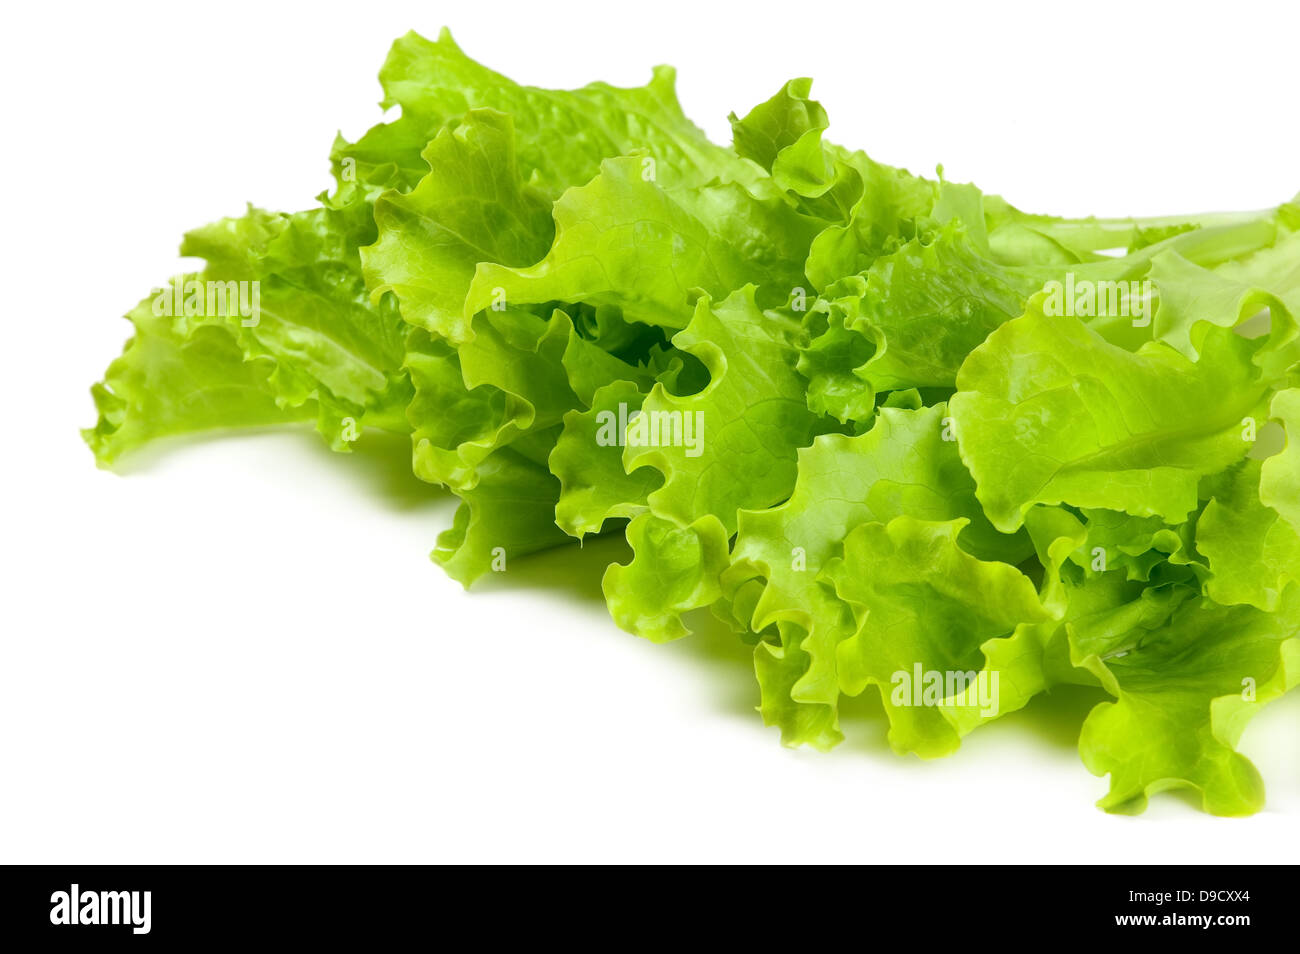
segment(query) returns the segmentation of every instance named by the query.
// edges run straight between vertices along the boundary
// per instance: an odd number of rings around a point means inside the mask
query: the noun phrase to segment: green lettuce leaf
[[[1263,784],[1255,767],[1234,749],[1248,717],[1300,681],[1300,643],[1293,637],[1300,622],[1300,588],[1292,586],[1277,613],[1265,613],[1251,606],[1224,606],[1192,596],[1179,602],[1162,625],[1131,630],[1109,641],[1075,639],[1072,650],[1078,664],[1092,670],[1117,701],[1098,705],[1084,723],[1079,748],[1087,769],[1098,775],[1110,774],[1110,790],[1099,804],[1108,811],[1141,812],[1150,795],[1173,788],[1190,788],[1198,792],[1205,811],[1221,815],[1243,815],[1259,810],[1263,802]]]
[[[1219,328],[1207,329],[1199,361],[1192,362],[1164,343],[1148,343],[1135,354],[1108,343],[1073,316],[1044,316],[1041,296],[1034,297],[1024,315],[998,328],[962,365],[951,407],[962,456],[976,481],[979,498],[994,525],[1008,532],[1021,526],[1026,509],[1038,503],[1109,509],[1179,523],[1196,507],[1198,480],[1243,459],[1253,444],[1254,432],[1245,419],[1262,419],[1269,388],[1252,360],[1261,345]]]
[[[830,561],[823,572],[841,598],[854,607],[857,630],[837,647],[838,667],[843,690],[853,696],[876,684],[891,724],[889,741],[897,751],[931,757],[947,754],[956,748],[960,738],[943,713],[943,704],[951,698],[969,693],[995,710],[998,694],[991,681],[976,683],[986,661],[981,648],[987,641],[1009,637],[1020,627],[1046,621],[1051,615],[1041,602],[1031,580],[1006,563],[980,561],[957,546],[964,519],[934,523],[900,515],[886,524],[873,522],[859,526],[844,539],[843,556]],[[933,689],[933,700],[921,703]]]

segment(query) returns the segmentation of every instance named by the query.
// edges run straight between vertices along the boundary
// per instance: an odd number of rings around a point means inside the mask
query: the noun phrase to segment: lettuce
[[[518,558],[601,534],[622,534],[633,557],[606,570],[603,591],[617,625],[656,642],[684,637],[714,616],[752,647],[762,716],[788,744],[829,748],[844,738],[839,715],[845,697],[880,695],[892,748],[928,758],[953,753],[967,734],[1065,684],[1096,694],[1078,741],[1085,767],[1110,779],[1103,809],[1138,812],[1160,790],[1190,787],[1213,814],[1249,814],[1263,804],[1262,780],[1235,747],[1250,717],[1300,679],[1300,207],[1157,219],[1067,219],[1025,212],[968,184],[914,175],[828,141],[829,117],[800,78],[732,122],[732,146],[712,144],[681,111],[667,67],[642,87],[547,90],[520,85],[474,62],[444,33],[434,42],[411,33],[396,42],[380,73],[385,105],[402,113],[330,152],[335,185],[314,208],[286,214],[257,209],[189,232],[180,249],[206,264],[153,292],[128,314],[135,334],[92,391],[99,419],[84,437],[104,467],[158,438],[217,429],[309,422],[341,453],[372,428],[410,436],[414,473],[460,498],[452,526],[438,537],[432,558],[465,586]]]

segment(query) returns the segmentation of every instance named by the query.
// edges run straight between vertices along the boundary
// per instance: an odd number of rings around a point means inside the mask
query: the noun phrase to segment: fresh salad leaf
[[[657,67],[644,87],[553,90],[521,85],[468,58],[445,31],[432,42],[413,33],[396,41],[380,73],[384,105],[401,113],[330,150],[335,186],[312,208],[286,213],[254,209],[188,232],[180,249],[204,264],[161,285],[127,314],[135,334],[92,392],[99,419],[84,437],[104,467],[164,438],[222,429],[310,423],[340,452],[374,428],[411,436],[413,473],[460,498],[453,524],[437,538],[432,558],[465,586],[543,550],[556,560],[590,534],[622,535],[633,556],[606,569],[602,588],[616,624],[656,642],[686,637],[702,625],[724,624],[752,648],[759,712],[787,744],[828,748],[843,740],[845,698],[878,694],[894,749],[928,758],[953,753],[967,735],[1063,685],[1095,694],[1095,706],[1079,726],[1079,752],[1087,769],[1110,778],[1102,808],[1131,813],[1163,789],[1191,788],[1209,813],[1243,815],[1263,805],[1262,779],[1236,747],[1251,716],[1300,682],[1300,206],[1150,219],[1070,219],[1024,211],[968,183],[918,176],[831,141],[829,115],[800,77],[731,121],[733,143],[713,144],[680,110],[671,68]]]

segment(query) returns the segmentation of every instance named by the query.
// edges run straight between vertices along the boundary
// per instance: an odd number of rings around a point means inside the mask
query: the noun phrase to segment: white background
[[[608,544],[525,562],[467,595],[425,558],[453,506],[409,475],[405,442],[376,442],[349,458],[331,456],[311,434],[271,433],[171,445],[115,474],[97,470],[77,431],[94,421],[88,390],[129,334],[119,314],[181,267],[174,250],[183,230],[255,204],[303,208],[328,184],[326,156],[336,128],[353,138],[378,119],[376,74],[390,41],[411,27],[432,37],[445,22],[468,53],[518,80],[543,85],[645,82],[654,63],[676,63],[682,104],[716,139],[728,139],[727,112],[744,112],[793,75],[813,75],[838,140],[922,173],[936,165],[1033,211],[1109,215],[1268,207],[1300,190],[1295,7],[1273,3],[992,7],[968,3],[554,3],[281,4],[26,4],[7,9],[0,61],[3,74],[4,316],[0,406],[4,516],[0,538],[0,862],[500,861],[1239,862],[1296,859],[1300,833],[1300,692],[1258,717],[1242,741],[1269,783],[1268,810],[1247,820],[1214,819],[1165,794],[1141,818],[1111,817],[1092,807],[1106,783],[1086,773],[1074,749],[1081,700],[1059,698],[981,730],[951,759],[927,764],[888,752],[879,713],[861,705],[845,719],[852,738],[832,754],[785,750],[761,723],[746,650],[715,634],[657,647],[615,629],[599,598],[600,566],[620,553]]]

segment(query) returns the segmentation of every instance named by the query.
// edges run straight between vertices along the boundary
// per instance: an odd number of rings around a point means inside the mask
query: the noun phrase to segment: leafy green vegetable
[[[633,558],[607,568],[602,586],[614,620],[656,642],[688,636],[707,609],[752,646],[762,717],[789,743],[825,748],[840,742],[843,698],[878,692],[894,749],[930,758],[954,752],[966,735],[1061,685],[1086,687],[1098,701],[1080,728],[1079,752],[1090,771],[1111,777],[1103,808],[1136,812],[1159,790],[1191,787],[1210,813],[1247,814],[1263,804],[1262,781],[1235,746],[1252,714],[1300,682],[1300,207],[1157,219],[1068,219],[1024,212],[972,185],[917,176],[828,141],[829,117],[800,78],[732,122],[733,145],[714,145],[680,111],[671,69],[658,67],[645,87],[548,90],[520,85],[468,59],[445,32],[433,42],[411,33],[396,42],[380,74],[385,103],[402,114],[331,150],[335,187],[312,209],[286,214],[255,209],[189,232],[181,249],[206,264],[156,290],[128,314],[136,334],[93,391],[99,421],[84,436],[103,466],[160,437],[312,420],[333,449],[345,451],[371,427],[411,435],[413,472],[461,498],[452,526],[439,536],[432,557],[465,586],[526,556],[596,534],[623,534]]]

